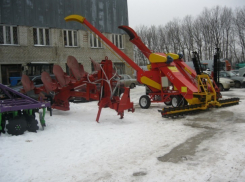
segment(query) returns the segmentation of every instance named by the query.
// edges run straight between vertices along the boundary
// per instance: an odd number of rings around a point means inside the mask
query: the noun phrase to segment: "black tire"
[[[230,89],[231,88],[227,89],[224,89],[224,91],[229,91]]]
[[[219,90],[222,91],[224,90],[224,88],[222,84],[220,82],[219,85]]]
[[[133,89],[135,86],[135,84],[133,83],[130,84],[130,89]]]
[[[241,83],[237,81],[235,83],[235,88],[241,88]]]
[[[0,130],[0,133],[5,133],[5,129],[6,121],[4,115],[2,115],[2,120],[1,124],[2,130]]]
[[[163,103],[168,106],[172,105],[172,100],[165,102]]]
[[[175,107],[179,107],[184,105],[185,101],[185,99],[183,97],[179,95],[176,95],[172,97],[172,106]]]
[[[148,109],[150,107],[151,103],[150,98],[146,95],[142,95],[144,96],[141,96],[139,100],[139,104],[142,109]]]
[[[25,116],[21,115],[23,116],[17,116],[13,118],[11,118],[7,121],[10,122],[6,125],[7,131],[7,133],[13,135],[20,135],[24,133],[27,129],[27,124]]]
[[[27,130],[30,132],[35,132],[39,129],[38,122],[35,118],[35,116],[31,115],[26,115],[27,126]]]

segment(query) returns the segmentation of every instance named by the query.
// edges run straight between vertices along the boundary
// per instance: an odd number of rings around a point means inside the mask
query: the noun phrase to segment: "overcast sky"
[[[154,25],[158,26],[159,25],[164,25],[175,18],[183,19],[187,15],[191,15],[195,17],[200,14],[205,7],[209,8],[209,9],[214,7],[218,5],[223,7],[225,6],[234,9],[237,7],[241,7],[245,6],[245,0],[127,0],[128,4],[129,22],[129,27],[135,28],[140,25],[144,25],[149,26]]]

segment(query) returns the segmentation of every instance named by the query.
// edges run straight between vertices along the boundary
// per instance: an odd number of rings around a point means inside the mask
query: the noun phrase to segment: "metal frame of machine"
[[[8,133],[14,135],[18,135],[22,134],[27,130],[31,132],[35,132],[39,129],[37,120],[35,118],[35,113],[37,112],[39,112],[39,119],[42,127],[46,126],[44,116],[45,118],[46,108],[50,108],[50,102],[41,100],[39,101],[33,99],[21,93],[17,92],[10,88],[1,84],[0,85],[0,89],[2,97],[0,100],[0,134],[5,132],[5,124]],[[40,113],[39,111],[40,108],[44,111]]]
[[[62,69],[59,65],[53,65],[53,72],[57,80],[52,79],[47,72],[43,72],[41,76],[44,86],[36,88],[33,85],[32,80],[31,82],[27,75],[23,75],[21,80],[23,85],[23,93],[27,93],[33,89],[36,95],[42,94],[44,97],[48,97],[51,102],[52,108],[61,110],[65,111],[69,110],[69,99],[73,97],[84,98],[89,101],[90,100],[97,100],[100,102],[98,104],[99,108],[96,120],[98,123],[102,108],[108,107],[115,110],[122,119],[124,115],[124,110],[134,112],[133,104],[130,100],[130,92],[129,88],[125,88],[122,98],[119,97],[119,81],[112,79],[118,76],[116,72],[113,68],[112,61],[106,57],[104,61],[103,59],[100,64],[95,62],[96,61],[91,60],[94,65],[96,71],[90,74],[84,71],[83,65],[79,65],[75,57],[68,55],[67,64],[70,70],[71,75],[65,74]]]
[[[228,100],[218,101],[220,95],[218,87],[210,79],[207,75],[198,74],[187,65],[185,63],[181,54],[167,53],[152,53],[141,40],[134,30],[127,26],[118,26],[122,29],[130,36],[130,41],[137,46],[148,59],[150,63],[148,66],[149,71],[143,71],[140,67],[118,48],[100,32],[83,17],[79,15],[70,15],[65,18],[66,21],[76,21],[85,25],[100,38],[130,65],[133,69],[137,71],[137,81],[142,84],[146,85],[150,91],[147,95],[142,96],[139,101],[141,107],[145,109],[149,108],[151,102],[163,102],[167,103],[171,102],[176,104],[174,106],[177,111],[161,111],[163,117],[169,115],[169,116],[178,115],[178,113],[188,113],[188,106],[190,111],[197,110],[205,110],[209,107],[219,107],[227,105],[238,104],[239,100],[238,98]],[[162,80],[168,80],[170,84],[167,85],[163,84]],[[197,67],[198,69],[198,62],[194,54],[194,60],[196,60]],[[185,105],[189,105],[185,108],[181,108]]]

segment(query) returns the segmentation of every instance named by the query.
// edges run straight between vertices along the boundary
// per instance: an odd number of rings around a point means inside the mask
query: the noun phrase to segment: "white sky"
[[[245,6],[245,0],[173,0],[169,1],[163,0],[127,0],[128,4],[129,24],[130,27],[135,28],[140,25],[144,25],[149,26],[154,25],[158,26],[159,25],[164,25],[175,18],[181,19],[188,15],[196,16],[200,14],[203,10],[206,7],[210,9],[218,5],[223,7],[225,6],[234,9],[237,7]]]

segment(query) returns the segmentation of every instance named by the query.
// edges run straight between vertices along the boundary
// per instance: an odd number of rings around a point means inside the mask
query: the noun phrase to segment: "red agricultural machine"
[[[52,108],[61,110],[65,111],[69,110],[69,100],[76,98],[84,98],[87,100],[98,100],[99,109],[96,120],[98,122],[100,117],[101,109],[108,107],[117,111],[118,115],[120,115],[122,119],[124,115],[124,110],[126,110],[134,112],[133,104],[130,100],[130,92],[129,88],[125,88],[124,93],[120,99],[119,95],[120,89],[120,82],[115,79],[118,76],[116,72],[113,68],[112,62],[106,58],[99,64],[92,60],[95,70],[92,74],[90,74],[84,71],[83,65],[79,65],[77,61],[73,56],[69,56],[67,60],[67,64],[70,70],[71,76],[64,73],[62,69],[59,65],[54,65],[53,70],[56,79],[52,79],[48,73],[44,72],[40,75],[44,86],[35,88],[32,81],[30,81],[29,76],[23,75],[21,80],[23,84],[23,88],[22,92],[30,96],[35,95],[51,101]]]
[[[239,98],[235,98],[223,100],[219,100],[221,96],[219,90],[214,81],[207,75],[203,74],[200,70],[200,62],[196,53],[194,53],[193,61],[196,71],[193,70],[188,66],[184,62],[181,54],[166,53],[152,53],[141,40],[133,29],[127,26],[120,26],[119,28],[123,29],[130,37],[130,41],[137,46],[148,59],[150,63],[148,66],[148,71],[143,70],[125,54],[119,49],[83,17],[78,15],[70,15],[65,18],[66,21],[77,21],[87,26],[90,30],[96,34],[134,69],[137,71],[137,81],[142,84],[146,85],[147,89],[147,94],[140,97],[139,102],[141,108],[146,109],[150,107],[151,102],[163,102],[167,105],[172,105],[173,107],[164,108],[164,109],[160,111],[164,117],[172,116],[172,117],[199,110],[205,110],[210,107],[217,107],[233,105],[239,103]]]

